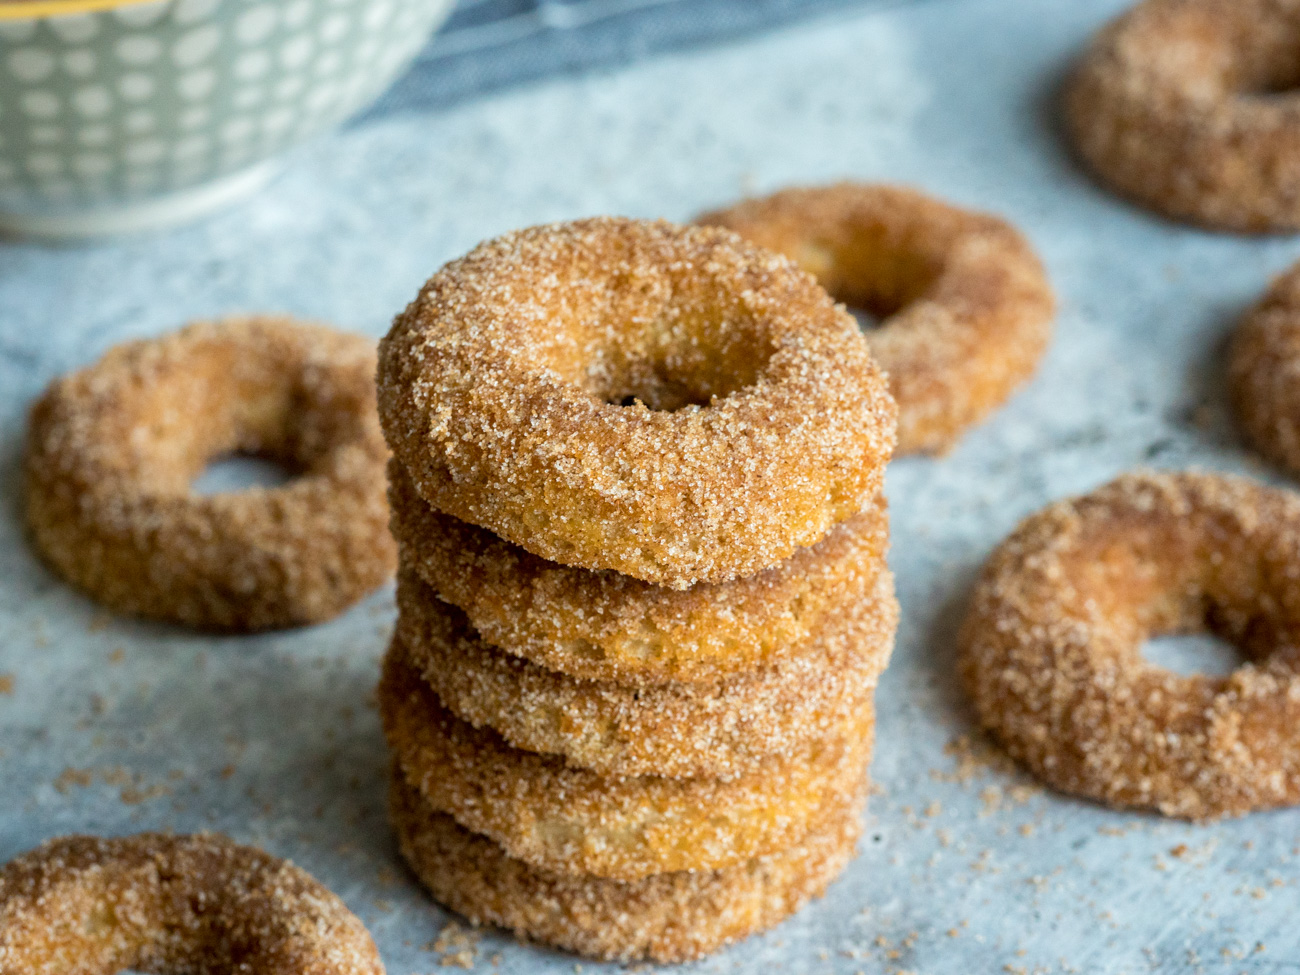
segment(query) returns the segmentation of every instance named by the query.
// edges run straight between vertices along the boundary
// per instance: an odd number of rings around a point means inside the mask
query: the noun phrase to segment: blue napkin
[[[460,0],[455,11],[422,54],[413,68],[366,116],[444,106],[491,90],[556,74],[624,64],[659,51],[711,43],[835,10],[893,5],[921,0]]]

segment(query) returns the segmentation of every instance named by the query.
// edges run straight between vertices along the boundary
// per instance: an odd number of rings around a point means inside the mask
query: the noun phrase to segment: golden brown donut
[[[1300,122],[1290,90],[1300,83],[1300,5],[1293,0],[1144,0],[1098,34],[1069,84],[1066,115],[1077,151],[1102,180],[1121,195],[1168,216],[1214,228],[1246,233],[1300,229]]]
[[[862,510],[878,493],[894,440],[895,408],[856,324],[808,276],[725,231],[615,218],[600,218],[526,229],[486,243],[436,273],[380,345],[379,408],[387,438],[421,496],[441,512],[483,527],[543,558],[588,569],[609,569],[673,589],[751,575],[818,541],[832,526]]]
[[[835,299],[872,313],[883,321],[865,334],[873,357],[888,376],[890,390],[898,404],[898,453],[945,453],[967,428],[982,421],[1032,376],[1048,345],[1055,300],[1043,266],[1025,238],[1007,222],[987,214],[960,209],[905,187],[847,182],[829,186],[789,189],[699,217],[696,222],[730,228],[749,240],[789,257],[819,280]]]
[[[773,663],[808,639],[826,615],[869,590],[882,566],[890,534],[886,501],[881,495],[862,512],[836,526],[814,546],[797,550],[788,560],[750,577],[717,584],[701,583],[686,590],[665,589],[610,571],[591,572],[544,560],[486,531],[435,511],[420,499],[398,463],[389,463],[393,534],[401,540],[401,560],[415,569],[440,598],[463,610],[488,643],[552,670],[578,677],[643,686],[673,681],[711,682]]]
[[[379,692],[381,717],[395,760],[431,806],[500,844],[511,856],[551,872],[633,880],[657,873],[721,868],[797,843],[824,810],[853,792],[869,760],[874,711],[869,705],[821,740],[766,761],[755,771],[730,780],[608,776],[567,766],[562,759],[512,748],[491,730],[473,728],[446,709],[395,644],[386,658]]]
[[[1296,265],[1276,280],[1263,300],[1245,317],[1233,338],[1229,362],[1229,385],[1236,416],[1251,442],[1268,458],[1296,473],[1300,473],[1300,265]]]
[[[58,574],[113,610],[208,628],[251,630],[315,623],[332,617],[381,584],[395,569],[395,545],[388,533],[385,488],[386,448],[376,419],[373,378],[376,350],[369,339],[283,318],[237,318],[194,325],[161,338],[131,342],[110,350],[97,364],[55,381],[32,409],[25,467],[27,520],[35,546]],[[259,454],[275,459],[300,476],[283,487],[196,496],[190,485],[212,459],[231,453]]]
[[[1300,641],[1300,583],[1300,497],[1237,478],[1207,474],[1142,473],[1124,476],[1084,497],[1060,502],[1027,519],[993,555],[980,578],[960,639],[960,671],[982,722],[1020,760],[1050,785],[1116,806],[1154,809],[1171,816],[1200,820],[1300,802]],[[1251,661],[1225,677],[1176,674],[1142,660],[1141,644],[1152,635],[1209,628],[1239,646]]]
[[[0,975],[111,975],[129,969],[159,975],[248,972],[260,975],[383,975],[384,968],[369,933],[338,897],[296,866],[220,836],[144,834],[116,839],[73,836],[52,840],[0,869]]]
[[[805,646],[775,665],[710,684],[668,684],[645,688],[582,680],[556,673],[493,648],[472,630],[462,612],[438,600],[412,571],[399,571],[397,599],[400,612],[394,640],[451,713],[475,726],[491,728],[514,748],[563,756],[570,765],[607,774],[729,778],[754,770],[773,756],[793,753],[828,735],[863,708],[889,658],[899,614],[888,570],[820,626]]]
[[[509,856],[499,845],[458,825],[452,817],[432,811],[416,789],[394,772],[390,805],[403,856],[436,899],[474,922],[499,924],[521,936],[598,959],[628,961],[647,959],[662,963],[688,962],[781,922],[823,892],[855,854],[865,779],[851,801],[835,807],[794,846],[720,870],[669,872],[630,882],[557,874],[539,870]]]

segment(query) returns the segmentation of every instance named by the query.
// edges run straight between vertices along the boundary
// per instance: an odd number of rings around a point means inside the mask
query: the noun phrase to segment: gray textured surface
[[[1141,463],[1256,469],[1226,421],[1220,372],[1222,343],[1238,313],[1300,250],[1296,240],[1235,240],[1171,226],[1113,201],[1077,173],[1056,132],[1053,97],[1068,61],[1118,0],[973,0],[929,4],[827,21],[736,46],[657,60],[616,75],[559,82],[432,115],[369,124],[301,154],[289,174],[258,200],[205,226],[167,237],[90,250],[0,249],[0,415],[5,495],[0,535],[0,672],[14,675],[13,693],[0,696],[0,861],[59,832],[216,828],[292,857],[329,883],[368,921],[396,975],[437,970],[440,954],[423,948],[445,923],[397,863],[383,813],[384,749],[368,698],[392,609],[386,591],[334,624],[309,631],[246,639],[213,639],[104,617],[35,564],[18,529],[15,471],[25,405],[52,375],[89,360],[115,340],[160,331],[188,318],[242,309],[283,309],[379,334],[426,274],[482,237],[520,224],[608,211],[682,218],[743,192],[848,175],[913,181],[949,198],[1003,212],[1027,229],[1043,252],[1062,300],[1056,341],[1037,382],[944,460],[905,459],[891,469],[895,564],[905,616],[894,664],[881,685],[876,795],[861,855],[827,897],[775,932],[701,964],[700,971],[889,972],[1268,972],[1300,968],[1300,932],[1295,921],[1300,812],[1277,812],[1203,828],[1114,812],[1032,789],[1007,770],[978,769],[964,782],[946,746],[971,727],[951,674],[952,640],[974,570],[1021,515]],[[476,953],[482,970],[573,972],[575,961],[486,934]]]

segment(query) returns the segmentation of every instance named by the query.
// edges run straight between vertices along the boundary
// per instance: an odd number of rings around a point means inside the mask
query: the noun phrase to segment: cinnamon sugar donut
[[[960,669],[981,720],[1016,757],[1052,786],[1116,806],[1154,809],[1173,817],[1205,819],[1300,802],[1300,659],[1296,634],[1300,626],[1300,497],[1237,478],[1206,474],[1126,474],[1085,497],[1060,502],[1027,519],[989,560],[960,637]],[[1143,661],[1140,646],[1151,635],[1207,629],[1233,641],[1251,661],[1225,677],[1176,674]]]
[[[1093,42],[1068,88],[1067,117],[1075,145],[1086,163],[1113,189],[1137,203],[1177,219],[1237,232],[1300,230],[1300,123],[1290,91],[1300,83],[1300,5],[1293,0],[1145,0],[1104,29]]]
[[[383,582],[395,568],[395,545],[388,533],[385,488],[386,449],[375,413],[375,345],[368,339],[282,318],[238,318],[194,325],[161,338],[127,343],[110,350],[97,364],[55,381],[32,410],[26,460],[26,516],[36,548],[59,574],[113,610],[208,628],[254,630],[318,622],[334,616]],[[236,452],[269,456],[300,475],[283,487],[196,496],[190,485],[213,458]]]
[[[826,616],[868,591],[882,567],[889,538],[888,506],[881,495],[862,512],[837,525],[814,546],[799,549],[783,563],[750,577],[717,584],[701,583],[686,590],[665,589],[610,571],[583,570],[544,560],[486,531],[436,511],[421,500],[399,464],[389,464],[393,534],[403,540],[401,556],[441,598],[463,610],[487,643],[546,668],[575,677],[643,686],[670,682],[712,682],[776,662],[793,648],[804,644]]]
[[[510,857],[499,845],[458,825],[451,817],[432,810],[417,791],[395,771],[391,791],[391,810],[403,856],[436,899],[476,923],[493,923],[540,942],[599,959],[625,961],[647,959],[662,963],[688,962],[780,922],[822,893],[853,856],[860,831],[859,814],[865,792],[865,779],[850,801],[835,806],[794,846],[723,869],[659,874],[631,882],[549,873]]]
[[[571,678],[501,652],[481,640],[460,611],[439,601],[413,572],[399,572],[397,600],[400,610],[395,640],[445,706],[464,722],[492,729],[514,748],[563,756],[569,764],[606,774],[728,778],[752,771],[774,755],[790,754],[833,732],[864,707],[891,652],[898,614],[891,575],[886,571],[832,615],[804,645],[777,664],[711,684],[669,684],[643,688]]]
[[[894,438],[894,404],[851,317],[786,260],[753,247],[726,231],[602,217],[517,231],[482,245],[434,275],[380,345],[379,406],[386,437],[423,498],[442,512],[487,529],[546,559],[590,569],[609,569],[673,589],[751,575],[818,541],[835,524],[860,511],[878,494]]]
[[[452,716],[395,644],[386,658],[379,693],[385,732],[397,762],[431,807],[453,816],[463,827],[490,837],[513,857],[550,872],[632,880],[663,872],[722,868],[796,843],[821,813],[853,792],[870,758],[874,711],[869,705],[823,739],[764,762],[757,770],[730,780],[608,776],[566,766],[562,759],[510,748],[494,731],[475,728]]]
[[[1275,281],[1265,298],[1244,318],[1233,339],[1229,363],[1229,384],[1236,416],[1251,441],[1268,458],[1294,472],[1300,473],[1300,265],[1296,265]]]
[[[116,840],[77,836],[53,840],[0,869],[0,975],[109,975],[130,969],[165,975],[189,975],[200,972],[255,972],[259,975],[384,975],[377,949],[361,921],[335,895],[294,865],[220,836],[143,834]]]
[[[746,239],[787,256],[816,277],[835,299],[875,314],[883,323],[865,334],[873,357],[885,372],[898,407],[898,453],[945,453],[966,429],[982,421],[1032,376],[1048,344],[1055,299],[1041,263],[1024,236],[1003,220],[986,214],[960,209],[907,188],[847,182],[825,187],[789,189],[696,218],[698,223],[730,228]]]

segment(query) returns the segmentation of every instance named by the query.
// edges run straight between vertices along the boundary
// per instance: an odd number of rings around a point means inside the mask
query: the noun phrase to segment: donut
[[[1088,495],[1060,502],[1028,518],[993,555],[980,578],[960,638],[960,670],[981,721],[1013,755],[1054,788],[1120,807],[1156,810],[1168,816],[1199,821],[1300,802],[1300,657],[1293,634],[1300,625],[1300,497],[1235,477],[1189,473],[1139,473],[1124,476]],[[1227,676],[1179,675],[1143,661],[1140,645],[1153,635],[1208,629],[1238,645],[1249,661]]]
[[[1277,96],[1298,82],[1295,51],[1300,44],[1300,9],[1290,0],[1145,0],[1109,25],[1096,37],[1068,85],[1066,114],[1075,147],[1086,165],[1118,194],[1171,218],[1223,230],[1252,233],[1300,229],[1300,125],[1289,98]]]
[[[698,217],[697,223],[731,228],[749,241],[787,256],[818,279],[834,298],[880,318],[880,327],[865,332],[872,355],[887,375],[890,390],[898,405],[898,454],[947,452],[966,429],[982,421],[1033,375],[1049,343],[1055,300],[1042,264],[1025,238],[1009,224],[993,215],[963,210],[904,187],[846,182],[825,187],[793,188]]]
[[[676,589],[751,575],[818,541],[837,523],[859,512],[877,496],[894,441],[895,407],[853,319],[787,260],[755,248],[726,231],[616,218],[599,218],[521,230],[481,245],[436,273],[380,343],[379,412],[388,441],[422,497],[441,512],[482,527],[543,558],[587,569],[607,569]]]
[[[888,571],[824,625],[799,652],[778,664],[712,684],[668,684],[644,688],[574,679],[491,648],[472,629],[461,611],[439,602],[415,574],[403,569],[398,578],[399,619],[395,641],[448,710],[473,726],[490,728],[514,748],[563,756],[570,765],[610,775],[730,778],[758,769],[766,758],[798,750],[825,737],[863,708],[888,660],[899,613]]]
[[[579,678],[644,686],[672,682],[714,682],[773,663],[806,641],[826,616],[868,591],[882,567],[889,537],[888,511],[880,495],[861,512],[836,526],[814,546],[797,550],[789,559],[750,577],[717,584],[701,583],[683,591],[659,587],[610,571],[588,571],[545,560],[488,532],[436,511],[421,499],[397,462],[389,463],[393,534],[401,540],[401,562],[413,568],[441,599],[460,608],[487,643],[548,669]]]
[[[477,729],[452,715],[425,683],[398,645],[387,655],[379,691],[380,711],[389,746],[407,778],[419,788],[429,806],[454,817],[463,827],[491,838],[515,858],[554,873],[587,874],[619,880],[635,880],[656,873],[724,867],[789,846],[803,836],[818,813],[853,790],[869,760],[874,712],[868,705],[825,738],[764,762],[757,770],[730,780],[608,776],[567,766],[561,758],[513,749],[490,729]]]
[[[217,835],[140,835],[115,839],[75,836],[55,839],[11,862],[0,871],[0,975],[108,975],[130,969],[168,975],[208,972],[255,972],[259,975],[383,975],[384,967],[369,933],[338,897],[296,866]]]
[[[164,337],[119,345],[92,366],[55,381],[32,409],[25,464],[27,522],[35,547],[57,574],[115,611],[216,630],[248,631],[315,623],[333,617],[382,583],[395,570],[395,545],[388,533],[385,473],[387,453],[375,412],[375,351],[371,340],[288,319],[257,317],[196,324]],[[190,485],[212,459],[232,453],[264,454],[299,475],[285,486],[197,496]]]
[[[1244,318],[1233,338],[1229,356],[1229,386],[1236,417],[1250,440],[1266,457],[1295,473],[1300,473],[1300,267],[1299,263],[1278,279],[1261,302]]]
[[[837,805],[795,846],[718,870],[673,872],[628,882],[550,873],[510,857],[500,846],[459,826],[452,817],[432,811],[416,789],[394,774],[390,805],[402,855],[434,898],[477,924],[493,923],[540,942],[602,960],[672,963],[694,960],[749,935],[776,925],[823,892],[855,854],[865,780],[850,802]]]

